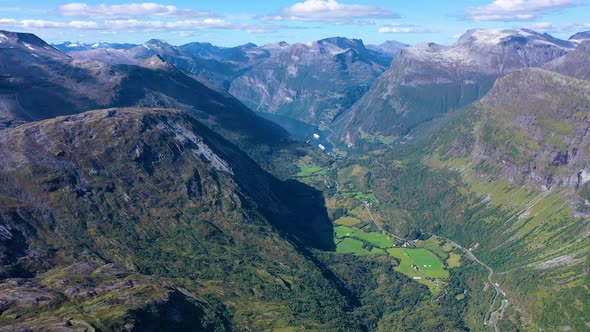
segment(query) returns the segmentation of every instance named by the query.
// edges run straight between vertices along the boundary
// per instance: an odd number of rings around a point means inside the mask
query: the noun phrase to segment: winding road
[[[480,260],[468,249],[447,238],[436,235],[439,238],[445,240],[463,251],[468,257],[490,271],[487,277],[488,282],[494,287],[496,293],[491,304],[488,312],[483,316],[483,324],[486,326],[492,326],[495,332],[497,332],[497,323],[503,316],[504,311],[509,304],[508,300],[503,299],[498,309],[494,310],[497,300],[500,295],[505,296],[504,293],[497,284],[493,282],[492,277],[494,273],[494,270]],[[365,202],[364,204],[367,212],[374,225],[382,232],[401,241],[407,242],[411,241],[404,238],[402,238],[382,228],[375,220],[369,208],[369,203]]]

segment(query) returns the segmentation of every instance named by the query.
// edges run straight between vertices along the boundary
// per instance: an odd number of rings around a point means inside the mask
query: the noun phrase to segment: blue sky
[[[449,44],[469,28],[505,28],[528,27],[541,32],[546,32],[565,39],[577,31],[590,30],[590,0],[410,0],[297,0],[245,1],[217,0],[213,1],[163,0],[131,1],[111,0],[89,1],[28,0],[24,1],[0,0],[0,29],[33,32],[50,42],[79,41],[86,43],[100,41],[141,43],[152,38],[164,39],[172,44],[182,44],[195,41],[204,41],[223,46],[229,46],[252,42],[260,45],[283,40],[290,43],[309,41],[334,36],[364,39],[366,44],[376,44],[388,40],[396,40],[411,44],[427,41]]]

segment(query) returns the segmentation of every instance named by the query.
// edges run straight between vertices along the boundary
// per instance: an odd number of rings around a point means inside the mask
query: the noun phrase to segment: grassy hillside
[[[167,308],[178,311],[178,324],[206,324],[209,330],[238,330],[296,326],[318,329],[360,328],[357,322],[342,317],[352,307],[349,300],[323,271],[280,232],[288,226],[274,223],[273,215],[281,215],[289,220],[287,208],[273,192],[272,180],[243,153],[183,113],[167,110],[111,109],[24,125],[0,132],[3,159],[0,169],[3,203],[0,214],[3,229],[2,270],[4,280],[2,325],[33,328],[72,319],[79,324],[89,324],[102,330],[119,330],[128,324],[140,331],[142,324],[164,324]],[[202,312],[201,316],[193,317],[194,312]]]
[[[372,243],[379,254],[360,257],[338,249],[321,192],[297,181],[280,181],[267,174],[244,153],[183,112],[159,109],[107,109],[31,123],[0,131],[0,151],[5,158],[0,162],[0,258],[0,327],[11,329],[31,329],[50,328],[146,331],[150,330],[259,331],[275,329],[320,331],[419,330],[465,331],[460,313],[452,306],[461,302],[454,297],[460,290],[434,297],[428,287],[397,271],[398,261],[378,247],[391,245],[389,238],[377,232],[357,232],[358,243]],[[330,171],[308,173],[304,179],[322,182]],[[366,222],[365,215],[357,208],[357,217]],[[344,199],[358,202],[358,197],[347,195]],[[454,305],[439,303],[443,297]]]
[[[587,180],[585,176],[589,147],[586,135],[590,87],[588,83],[541,70],[530,69],[517,72],[501,79],[482,101],[458,112],[431,137],[418,140],[401,142],[387,150],[374,152],[370,158],[361,157],[347,161],[347,169],[364,169],[372,175],[366,190],[372,190],[380,202],[374,209],[384,229],[401,237],[412,239],[435,234],[455,241],[492,269],[491,284],[483,272],[476,286],[467,287],[472,294],[483,293],[479,296],[466,299],[470,306],[463,316],[470,328],[484,331],[483,318],[490,315],[485,308],[478,315],[476,308],[490,307],[495,289],[500,293],[493,310],[500,308],[500,298],[508,299],[508,307],[498,325],[502,329],[530,328],[583,330],[587,328],[587,319],[584,314],[590,303],[589,289],[590,223],[585,205]],[[463,260],[472,260],[469,255],[463,253]],[[358,181],[358,177],[349,176],[350,181]]]

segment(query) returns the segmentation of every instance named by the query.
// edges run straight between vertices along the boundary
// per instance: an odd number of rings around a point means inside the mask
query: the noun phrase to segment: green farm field
[[[382,234],[379,232],[366,232],[358,231],[351,235],[357,238],[368,242],[377,247],[383,248],[387,248],[392,247],[393,243],[387,236]]]
[[[427,277],[445,279],[449,277],[449,272],[445,270],[443,264],[438,257],[431,252],[425,249],[390,248],[386,251],[393,257],[400,259],[400,265],[394,269],[411,277],[420,277],[425,278]],[[412,267],[412,265],[418,266],[417,270]]]
[[[383,248],[389,248],[394,244],[388,237],[379,232],[365,232],[362,230],[345,226],[338,226],[334,228],[334,230],[337,238],[342,238],[347,237],[354,238],[365,241],[376,247]]]
[[[337,244],[336,252],[341,253],[347,253],[362,254],[367,253],[367,250],[366,250],[362,248],[363,244],[361,241],[349,238],[345,238]]]
[[[314,175],[326,175],[327,173],[327,169],[321,167],[314,164],[305,164],[299,163],[298,166],[300,168],[300,172],[295,175],[298,177],[306,177]]]

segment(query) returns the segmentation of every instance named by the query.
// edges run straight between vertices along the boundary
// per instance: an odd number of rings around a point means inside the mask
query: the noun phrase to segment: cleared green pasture
[[[445,279],[449,277],[449,272],[445,270],[443,264],[438,257],[431,252],[425,249],[390,248],[387,251],[390,255],[400,260],[400,265],[394,269],[410,277],[418,277],[425,278],[427,277],[439,279]],[[417,266],[417,269],[411,266],[413,265]]]
[[[427,240],[422,242],[422,246],[423,248],[428,250],[438,256],[440,259],[445,260],[448,258],[449,254],[443,250],[440,245],[440,241],[436,238],[432,237]]]
[[[392,247],[393,243],[387,236],[379,232],[368,232],[356,231],[352,236],[359,239],[366,241],[370,243],[374,246],[382,248],[388,248]]]
[[[321,167],[314,164],[302,164],[301,163],[297,164],[300,169],[300,172],[295,175],[298,177],[306,177],[314,175],[323,175],[327,174],[327,169]]]
[[[376,247],[383,248],[388,248],[392,246],[393,242],[385,235],[379,232],[365,232],[358,229],[345,226],[338,226],[334,228],[334,230],[337,238],[343,238],[347,237],[365,241],[371,244]]]
[[[336,252],[341,253],[367,254],[369,252],[368,251],[362,248],[363,244],[361,241],[349,238],[345,238],[337,244],[336,251]]]
[[[337,238],[342,238],[351,235],[357,231],[358,230],[345,226],[338,226],[334,228],[335,233]]]

